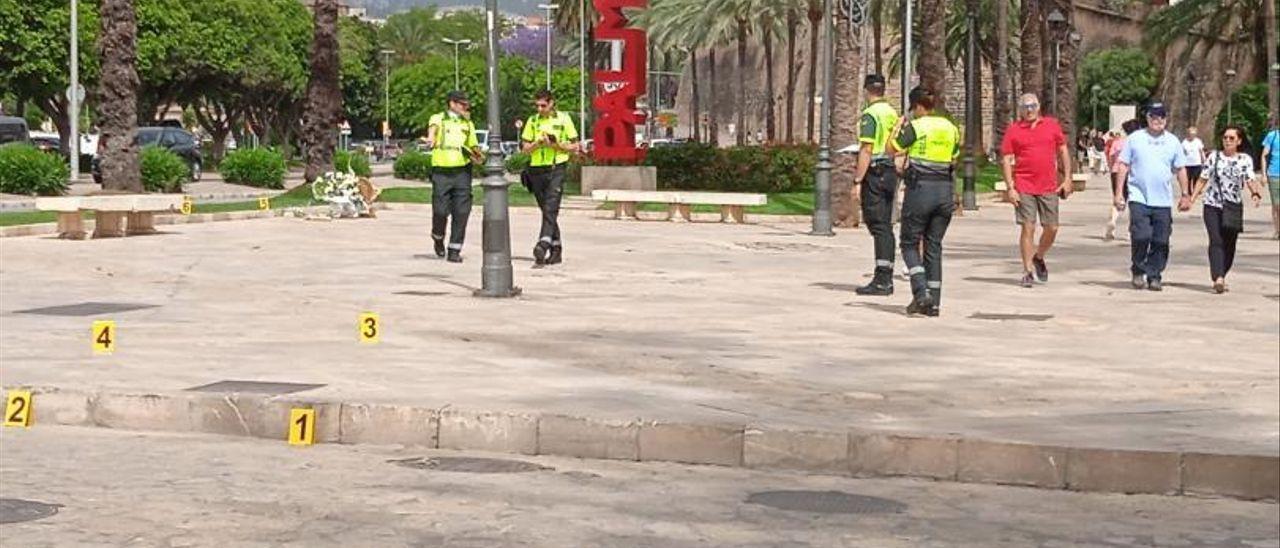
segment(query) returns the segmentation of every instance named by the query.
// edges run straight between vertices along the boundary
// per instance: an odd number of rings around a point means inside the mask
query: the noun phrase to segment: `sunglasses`
[[[1239,139],[1239,138],[1233,135],[1225,135],[1221,138],[1225,141],[1235,141]]]
[[[1022,108],[1028,110],[1033,110],[1041,106],[1037,103],[1025,103],[1021,105]]]

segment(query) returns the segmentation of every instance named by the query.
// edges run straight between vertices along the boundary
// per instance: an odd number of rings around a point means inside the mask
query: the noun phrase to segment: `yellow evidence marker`
[[[258,208],[261,210],[266,210],[270,209],[270,201],[269,197],[260,197],[258,200]]]
[[[20,427],[29,428],[32,421],[32,396],[29,390],[12,390],[8,393],[4,416],[4,426],[9,427]]]
[[[191,215],[193,211],[194,204],[190,197],[191,196],[184,196],[181,206],[180,210],[183,215]]]
[[[374,344],[379,342],[380,332],[380,323],[378,314],[370,312],[364,312],[359,317],[358,328],[359,338],[360,342],[365,343]]]
[[[289,445],[297,445],[308,446],[314,444],[315,416],[315,409],[295,408],[291,410],[288,439]]]
[[[114,321],[95,321],[92,325],[92,346],[95,354],[109,354],[113,352],[116,346],[116,326]]]

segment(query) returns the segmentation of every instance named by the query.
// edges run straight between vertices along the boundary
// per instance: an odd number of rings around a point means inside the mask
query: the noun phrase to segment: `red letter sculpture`
[[[597,87],[597,96],[592,100],[597,116],[593,132],[595,159],[628,163],[638,163],[643,160],[645,151],[636,147],[635,127],[645,122],[645,114],[637,110],[636,99],[646,89],[647,63],[647,37],[643,30],[627,27],[628,22],[622,8],[647,8],[647,0],[592,0],[600,16],[595,32],[595,41],[623,41],[623,63],[620,71],[608,70],[593,72]]]

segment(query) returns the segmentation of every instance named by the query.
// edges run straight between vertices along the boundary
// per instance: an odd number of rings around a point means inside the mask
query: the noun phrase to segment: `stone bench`
[[[721,207],[721,222],[744,222],[744,206],[761,206],[767,204],[767,196],[763,194],[683,191],[644,191],[608,189],[606,190],[593,190],[591,196],[594,201],[614,203],[615,218],[637,218],[636,207],[638,203],[663,203],[668,205],[668,220],[677,221],[691,221],[691,205],[717,205]]]
[[[116,195],[82,196],[36,198],[36,209],[42,211],[53,211],[57,213],[57,228],[59,239],[84,239],[86,235],[82,218],[82,211],[93,211],[95,218],[93,238],[105,238],[154,233],[154,213],[180,210],[184,197],[180,194],[122,194]]]

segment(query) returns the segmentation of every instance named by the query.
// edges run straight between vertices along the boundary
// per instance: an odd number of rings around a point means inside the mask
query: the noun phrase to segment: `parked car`
[[[180,157],[189,166],[191,174],[190,181],[200,181],[202,172],[202,154],[198,143],[191,133],[182,129],[164,126],[159,127],[144,127],[138,128],[134,143],[140,147],[151,146],[158,146],[166,149]],[[100,140],[98,151],[92,162],[92,175],[95,183],[102,184],[100,164],[102,142]]]
[[[30,132],[29,137],[32,144],[42,151],[53,154],[60,154],[61,148],[61,139],[59,135],[55,133],[43,132]]]
[[[521,147],[519,142],[515,141],[503,141],[500,145],[500,150],[504,156],[509,156],[517,152],[519,152]]]
[[[21,142],[26,143],[30,142],[30,134],[25,120],[21,118],[0,116],[0,145],[6,144],[12,142]]]

